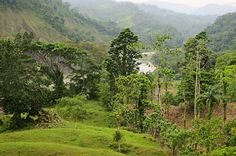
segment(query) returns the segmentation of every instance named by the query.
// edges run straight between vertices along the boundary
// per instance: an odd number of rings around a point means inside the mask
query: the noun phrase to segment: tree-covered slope
[[[17,32],[33,32],[38,39],[49,41],[64,41],[68,40],[81,41],[94,41],[101,42],[105,41],[113,35],[116,34],[116,28],[115,24],[111,29],[105,28],[109,25],[113,25],[113,23],[99,23],[83,16],[83,15],[77,13],[70,9],[68,3],[65,3],[60,0],[42,0],[38,1],[32,0],[15,0],[9,1],[1,0],[0,3],[0,37],[10,37],[14,36]]]
[[[222,16],[218,18],[217,19],[215,23],[207,28],[206,31],[210,37],[211,43],[210,45],[213,50],[219,52],[221,51],[225,51],[236,50],[236,12],[234,13],[230,13]]]
[[[182,44],[185,39],[203,30],[215,20],[215,17],[203,17],[187,15],[173,12],[168,10],[164,10],[157,7],[153,5],[135,4],[127,2],[117,2],[110,0],[65,0],[74,5],[72,6],[77,8],[79,12],[83,13],[92,18],[108,21],[112,21],[117,23],[121,27],[129,27],[136,33],[145,41],[151,41],[150,37],[154,34],[160,34],[167,33],[173,36],[175,41],[176,42],[172,44]]]

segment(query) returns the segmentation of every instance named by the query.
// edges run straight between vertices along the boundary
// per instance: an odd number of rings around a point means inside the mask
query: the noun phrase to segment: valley
[[[161,2],[157,0],[147,1],[121,0],[0,0],[0,156],[132,156],[235,156],[236,148],[236,11],[231,0],[219,1],[197,1],[191,0],[185,2],[165,0]]]

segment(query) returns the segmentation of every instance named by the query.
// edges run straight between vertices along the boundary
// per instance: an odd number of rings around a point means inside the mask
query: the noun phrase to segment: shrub
[[[211,156],[236,156],[236,147],[226,147],[224,148],[218,149],[213,151],[211,154]]]
[[[233,120],[228,122],[224,127],[224,132],[227,137],[226,145],[229,146],[236,146],[236,119]]]
[[[84,96],[77,96],[72,98],[66,97],[64,97],[58,100],[57,99],[57,104],[56,109],[57,113],[64,119],[68,120],[77,121],[83,119],[84,119],[87,114],[86,110],[82,109],[84,108],[82,107],[86,99]]]

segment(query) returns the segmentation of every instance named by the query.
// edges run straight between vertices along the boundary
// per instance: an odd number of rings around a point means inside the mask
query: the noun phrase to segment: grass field
[[[111,118],[111,114],[108,112],[106,112],[99,102],[93,101],[89,101],[84,104],[83,108],[88,112],[89,116],[83,120],[75,122],[63,120],[57,127],[51,128],[37,128],[19,131],[11,132],[5,132],[0,135],[0,155],[25,155],[29,156],[36,155],[43,155],[41,156],[50,155],[64,155],[68,156],[79,155],[87,156],[93,155],[100,156],[110,156],[129,155],[133,156],[137,155],[144,156],[161,156],[167,155],[166,150],[160,147],[149,135],[143,134],[139,134],[124,130],[121,131],[124,137],[124,142],[128,148],[127,153],[123,154],[117,152],[110,147],[113,142],[113,135],[116,129],[114,128],[108,128],[107,126],[110,122]]]

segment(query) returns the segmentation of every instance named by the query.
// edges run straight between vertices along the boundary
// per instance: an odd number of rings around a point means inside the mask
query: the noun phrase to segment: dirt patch
[[[3,115],[4,113],[3,109],[0,107],[0,115]]]
[[[169,115],[166,115],[166,116],[171,122],[176,123],[178,127],[182,127],[184,126],[183,117],[184,110],[182,106],[171,106],[170,108]],[[229,121],[235,118],[236,118],[236,103],[229,103],[227,106],[227,121]],[[213,110],[213,118],[219,118],[223,119],[223,106],[221,105],[217,105]],[[187,127],[191,127],[193,116],[193,112],[186,114],[186,125]],[[201,116],[202,118],[206,118],[207,111],[205,110],[202,114]]]

